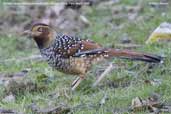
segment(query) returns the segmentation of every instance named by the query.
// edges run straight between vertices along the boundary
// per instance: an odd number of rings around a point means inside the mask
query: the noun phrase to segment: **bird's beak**
[[[29,30],[25,30],[21,35],[21,36],[25,36],[29,38],[33,37],[32,36],[32,32]]]

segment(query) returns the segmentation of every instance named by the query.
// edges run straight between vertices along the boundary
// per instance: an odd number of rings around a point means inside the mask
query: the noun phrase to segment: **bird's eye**
[[[41,27],[40,27],[36,30],[39,32],[43,32],[43,28]]]

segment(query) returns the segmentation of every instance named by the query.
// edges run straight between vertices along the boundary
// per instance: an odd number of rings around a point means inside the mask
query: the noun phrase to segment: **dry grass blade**
[[[113,63],[110,63],[110,64],[105,70],[98,78],[94,84],[93,83],[93,87],[97,86],[100,81],[113,69]]]

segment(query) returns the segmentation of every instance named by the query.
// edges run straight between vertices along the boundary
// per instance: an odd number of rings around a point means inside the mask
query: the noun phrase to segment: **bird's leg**
[[[78,77],[73,81],[71,86],[73,91],[74,90],[75,90],[77,86],[81,83],[82,79],[83,81],[84,79],[83,75],[82,77]]]

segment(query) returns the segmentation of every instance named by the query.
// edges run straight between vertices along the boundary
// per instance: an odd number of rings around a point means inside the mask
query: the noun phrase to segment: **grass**
[[[138,72],[145,67],[146,64],[139,62],[133,62],[125,60],[123,61],[115,59],[114,62],[119,63],[123,63],[127,65],[127,67],[123,69],[116,69],[104,79],[101,85],[105,85],[103,87],[91,88],[92,83],[95,81],[94,73],[88,73],[87,78],[79,87],[76,91],[72,92],[69,89],[71,81],[75,78],[53,70],[48,66],[46,62],[25,61],[23,62],[9,62],[0,64],[0,72],[7,73],[13,73],[18,72],[26,68],[31,68],[31,70],[27,76],[25,80],[30,80],[40,86],[43,85],[46,89],[42,91],[33,91],[35,92],[24,91],[24,93],[18,93],[16,98],[16,102],[10,103],[12,102],[6,103],[0,100],[0,107],[8,108],[13,109],[29,114],[34,114],[28,107],[32,102],[38,103],[36,104],[41,107],[45,107],[49,104],[55,105],[59,104],[64,103],[73,108],[72,112],[75,114],[112,114],[112,112],[118,109],[127,109],[131,104],[132,99],[136,97],[147,98],[153,93],[157,93],[161,95],[161,100],[164,102],[171,102],[171,76],[171,62],[170,58],[171,50],[171,43],[161,43],[150,45],[145,45],[145,41],[146,41],[150,33],[161,23],[165,21],[171,22],[171,14],[169,13],[171,10],[169,7],[165,12],[165,15],[163,16],[163,12],[159,9],[155,9],[148,5],[148,2],[143,1],[144,10],[138,13],[138,18],[132,21],[127,19],[117,19],[113,15],[110,7],[105,8],[107,9],[99,9],[94,6],[91,13],[86,14],[86,17],[91,21],[91,26],[85,29],[79,33],[83,38],[87,37],[107,47],[112,46],[116,44],[121,42],[124,34],[134,42],[138,44],[144,45],[140,48],[135,49],[141,51],[158,54],[164,54],[166,57],[165,63],[162,65],[157,65],[152,69],[151,73],[143,72],[137,75]],[[30,40],[21,38],[21,39],[16,36],[9,37],[4,35],[0,37],[0,61],[11,58],[15,58],[29,56],[35,53],[39,53],[36,47]],[[109,87],[106,83],[110,80],[114,82],[122,78],[127,78],[122,82],[129,80],[131,84],[126,87],[122,87],[120,86],[116,88]],[[157,86],[146,85],[142,80],[150,80],[153,79],[161,79],[161,84]],[[136,4],[136,0],[130,1],[124,0],[115,5],[111,6],[112,7],[123,5],[131,6]],[[39,81],[39,77],[43,74],[51,81],[47,83]],[[108,99],[104,105],[100,106],[99,103],[106,93]],[[111,25],[122,25],[123,23],[124,27],[120,29],[113,29]],[[55,98],[48,96],[52,93],[58,93],[61,95]],[[137,65],[138,63],[139,67],[131,70],[132,73],[128,72],[130,67]],[[0,95],[3,96],[4,95],[3,86],[0,90]],[[69,97],[68,99],[64,94],[64,91],[66,91]],[[143,114],[149,113],[145,111],[140,112]],[[93,72],[95,70],[93,67]]]

